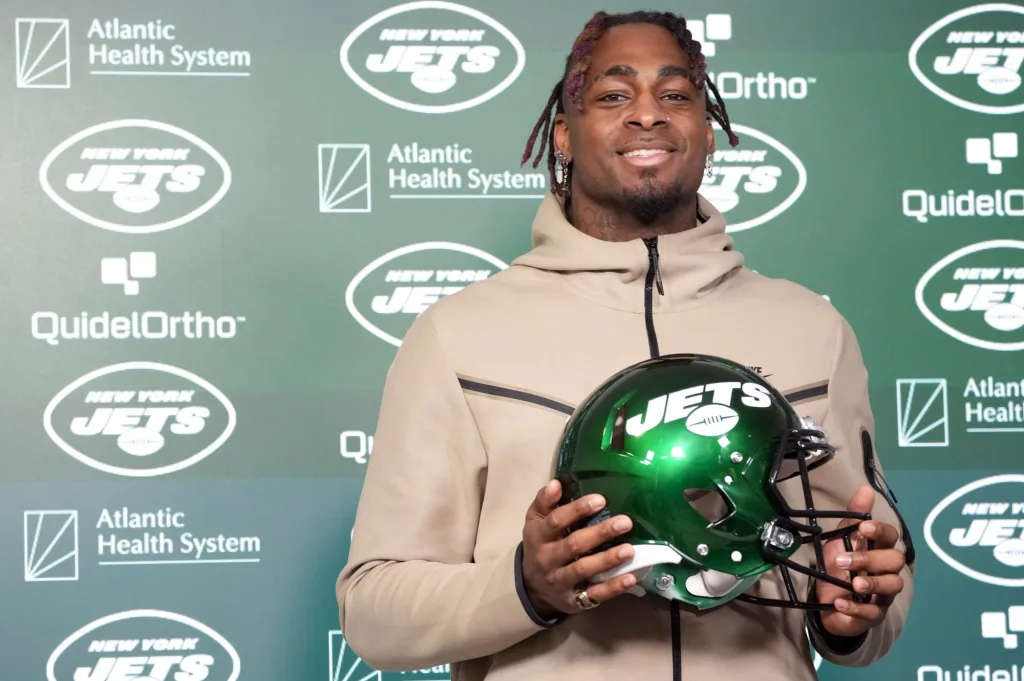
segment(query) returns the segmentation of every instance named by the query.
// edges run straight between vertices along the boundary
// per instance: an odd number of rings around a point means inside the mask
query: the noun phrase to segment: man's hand
[[[555,507],[561,496],[561,485],[556,479],[540,490],[527,512],[523,533],[523,578],[531,601],[543,617],[549,617],[556,613],[575,613],[581,610],[575,599],[576,586],[585,586],[591,600],[599,604],[625,592],[637,584],[633,574],[621,575],[600,585],[582,585],[591,577],[619,565],[633,557],[633,546],[624,544],[594,555],[576,559],[581,555],[632,529],[631,520],[626,516],[614,516],[597,525],[581,529],[566,536],[567,529],[578,520],[594,515],[604,507],[605,500],[598,495],[589,495],[564,506]]]
[[[821,612],[821,621],[826,630],[835,636],[854,637],[881,623],[894,599],[905,588],[900,572],[905,565],[905,554],[894,548],[898,539],[896,527],[873,520],[861,522],[857,531],[850,536],[855,552],[846,553],[842,538],[830,540],[823,546],[827,573],[848,582],[852,572],[867,572],[874,576],[856,576],[853,580],[854,589],[859,594],[872,595],[871,602],[859,603],[851,600],[852,594],[837,586],[820,581],[816,583],[818,602],[825,604],[834,603],[836,611]],[[874,489],[866,485],[858,489],[850,499],[847,510],[865,513],[871,512],[875,497]],[[846,527],[859,521],[848,519],[842,521],[838,527]],[[866,551],[867,540],[875,540],[875,550]]]

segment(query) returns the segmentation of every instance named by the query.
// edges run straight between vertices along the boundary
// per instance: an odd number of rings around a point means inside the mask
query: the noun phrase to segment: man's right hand
[[[549,617],[557,613],[575,613],[581,610],[575,599],[576,588],[584,586],[591,600],[600,603],[620,595],[636,585],[636,576],[627,573],[600,584],[587,584],[589,578],[626,562],[635,554],[632,546],[623,544],[594,555],[577,558],[598,546],[630,530],[633,524],[626,515],[615,516],[593,526],[585,527],[567,535],[568,528],[577,521],[594,515],[603,508],[605,501],[600,495],[589,495],[561,507],[557,506],[561,493],[561,485],[556,479],[540,490],[527,512],[523,533],[523,577],[530,600],[542,616]]]

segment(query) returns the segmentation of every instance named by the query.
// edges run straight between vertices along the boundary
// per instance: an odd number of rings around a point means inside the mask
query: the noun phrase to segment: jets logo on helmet
[[[747,407],[765,408],[771,406],[771,399],[768,392],[761,383],[720,382],[712,384],[694,386],[656,397],[648,401],[645,413],[632,416],[626,421],[626,434],[638,436],[663,423],[668,423],[685,418],[687,428],[695,434],[711,436],[724,435],[739,422],[739,416],[732,406],[737,390],[743,394],[738,400]],[[701,404],[709,395],[712,404]]]
[[[618,539],[634,546],[633,559],[593,579],[598,583],[630,571],[637,576],[636,595],[652,594],[706,610],[736,599],[760,605],[825,610],[833,606],[788,599],[770,599],[747,593],[766,572],[778,568],[788,594],[795,594],[790,570],[852,590],[852,585],[796,561],[795,553],[807,544],[820,556],[824,542],[854,532],[857,524],[825,533],[818,520],[843,518],[870,519],[870,514],[822,510],[813,500],[807,473],[830,460],[834,452],[825,435],[810,419],[798,415],[782,394],[751,369],[729,360],[705,355],[677,354],[640,362],[615,374],[594,391],[568,418],[557,452],[556,474],[563,487],[563,504],[592,493],[606,498],[605,512],[580,524],[593,524],[608,516],[624,514],[633,518],[633,529]],[[779,483],[798,476],[803,487],[803,499],[789,499]]]

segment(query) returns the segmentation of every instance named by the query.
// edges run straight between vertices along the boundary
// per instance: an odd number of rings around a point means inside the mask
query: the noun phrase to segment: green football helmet
[[[833,607],[798,599],[789,571],[793,570],[852,591],[852,585],[792,559],[799,547],[811,543],[819,566],[824,566],[823,543],[841,536],[849,551],[856,524],[826,533],[817,522],[824,518],[870,519],[870,515],[843,510],[827,511],[815,509],[808,473],[835,456],[825,434],[808,419],[799,417],[783,395],[753,371],[730,360],[707,355],[676,354],[643,361],[618,372],[595,390],[569,417],[557,450],[556,475],[563,488],[562,504],[590,494],[602,494],[607,503],[600,513],[575,525],[570,532],[623,513],[632,519],[633,529],[591,553],[626,542],[634,547],[633,559],[590,580],[595,584],[631,571],[636,575],[635,595],[653,594],[704,610],[738,599],[760,605],[826,610]],[[777,566],[781,573],[789,599],[770,599],[745,594],[763,574]],[[802,482],[803,508],[791,508],[778,484],[796,476]]]

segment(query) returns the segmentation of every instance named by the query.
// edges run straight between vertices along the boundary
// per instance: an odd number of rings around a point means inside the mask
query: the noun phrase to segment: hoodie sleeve
[[[901,535],[896,548],[907,553],[907,565],[901,572],[905,587],[891,605],[883,622],[857,637],[836,637],[823,629],[818,613],[808,611],[808,630],[811,642],[824,659],[841,666],[864,667],[872,664],[886,655],[902,632],[912,599],[914,564],[913,541],[896,507],[895,500],[884,480],[881,465],[874,450],[874,422],[869,400],[868,375],[855,334],[845,319],[840,316],[822,427],[837,450],[834,459],[810,474],[813,492],[819,508],[845,509],[853,493],[866,482],[877,491],[871,518],[895,526]],[[809,597],[814,598],[815,590],[812,582]],[[834,528],[838,521],[830,521],[829,526]]]
[[[337,579],[336,591],[341,629],[348,645],[370,666],[381,671],[414,670],[489,655],[510,647],[551,624],[533,613],[528,600],[521,599],[520,547],[511,544],[505,554],[478,562],[474,558],[475,538],[487,471],[486,454],[464,394],[439,342],[430,307],[414,321],[387,372],[374,443],[358,505],[348,562]]]

